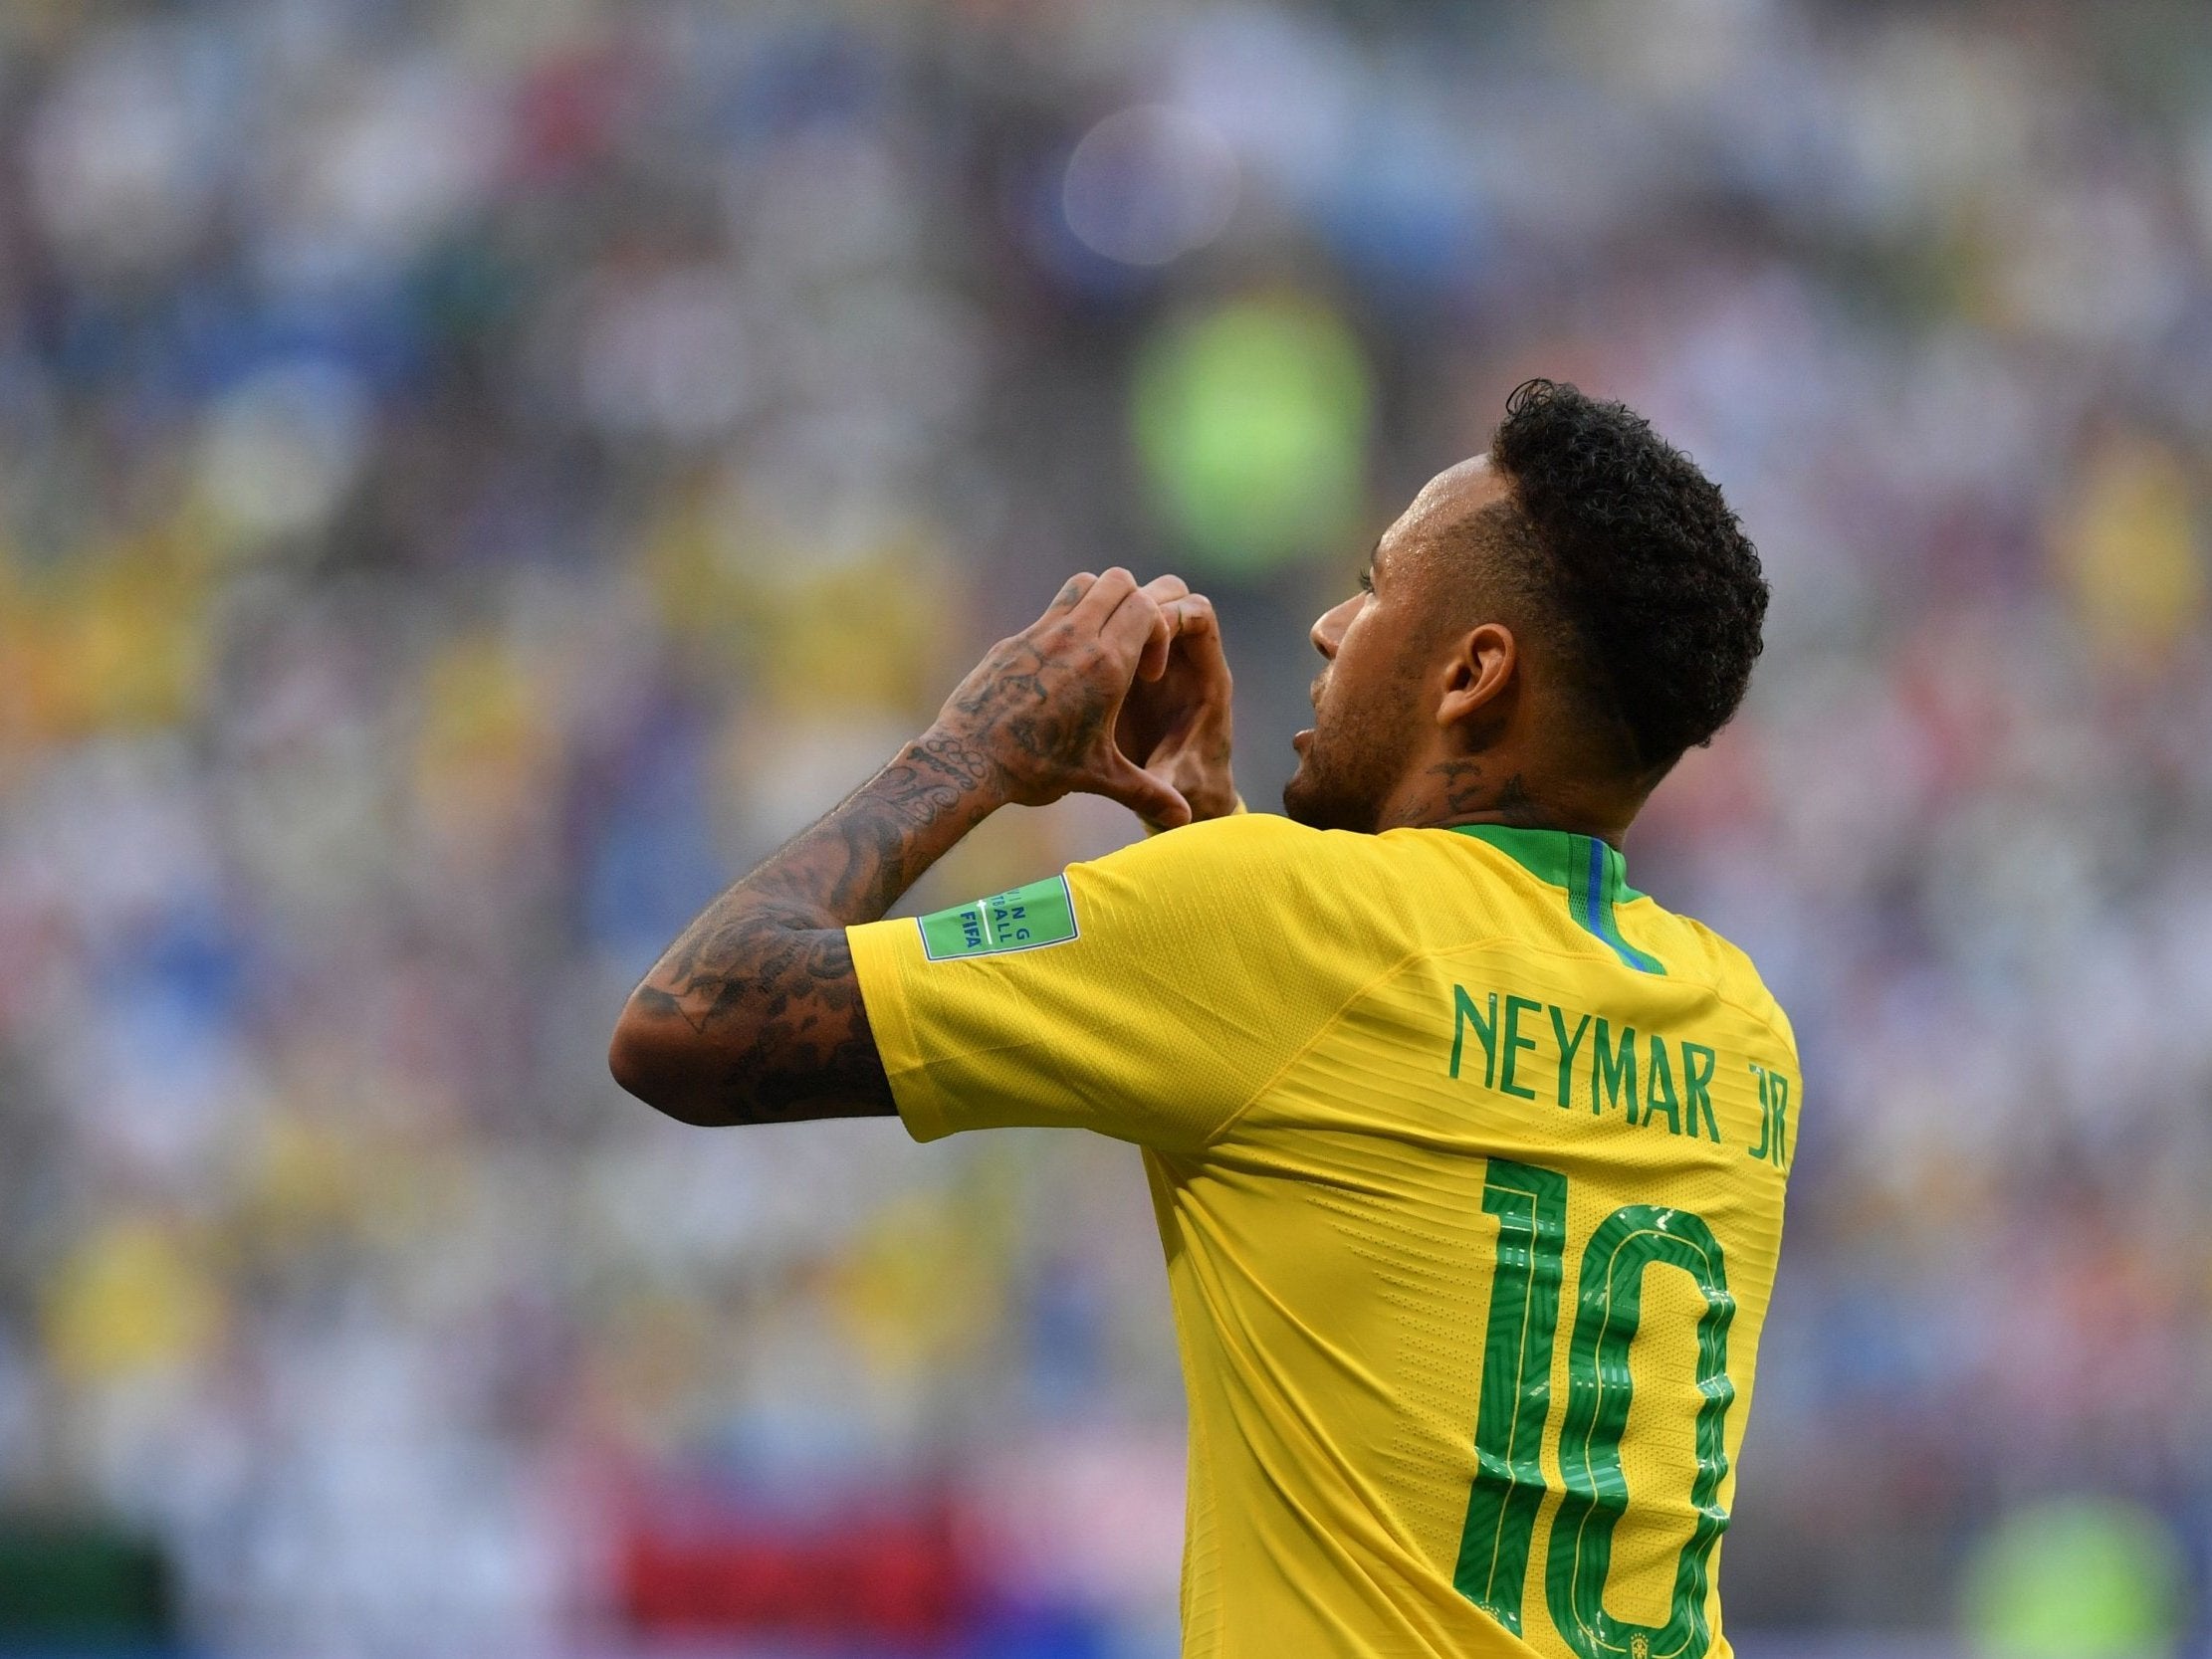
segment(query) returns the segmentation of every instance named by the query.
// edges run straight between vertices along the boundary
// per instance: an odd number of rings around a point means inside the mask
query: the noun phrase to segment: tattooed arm
[[[1117,718],[1133,683],[1158,681],[1182,632],[1212,625],[1212,610],[1193,596],[1158,599],[1119,568],[1070,580],[1037,624],[996,646],[949,699],[935,724],[879,774],[718,899],[674,943],[628,999],[610,1045],[609,1068],[623,1089],[687,1124],[728,1125],[890,1114],[894,1105],[863,1006],[844,928],[879,919],[936,860],[1001,804],[1042,805],[1078,790],[1109,796],[1156,823],[1187,823],[1192,808],[1174,786],[1137,768],[1114,744]]]

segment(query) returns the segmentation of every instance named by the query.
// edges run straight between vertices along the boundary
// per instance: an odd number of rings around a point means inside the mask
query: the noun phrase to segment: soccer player
[[[1316,622],[1315,719],[1279,817],[1242,813],[1230,778],[1229,681],[1212,608],[1177,579],[1077,575],[1033,626],[995,647],[897,760],[714,903],[629,998],[609,1058],[622,1086],[685,1123],[727,1125],[895,1112],[918,1140],[1010,1124],[1090,1129],[1140,1145],[1163,1240],[1192,1412],[1184,1650],[1195,1659],[1518,1655],[1666,1659],[1725,1654],[1715,1576],[1777,1254],[1800,1074],[1789,1023],[1737,948],[1629,887],[1618,844],[1656,783],[1734,714],[1760,649],[1767,590],[1756,554],[1715,486],[1629,409],[1539,380],[1514,393],[1488,453],[1438,477],[1381,540],[1358,591]],[[1045,881],[920,920],[878,920],[928,866],[995,809],[1080,790],[1122,801],[1164,833]]]

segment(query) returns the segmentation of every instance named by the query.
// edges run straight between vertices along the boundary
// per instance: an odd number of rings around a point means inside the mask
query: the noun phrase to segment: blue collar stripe
[[[1621,934],[1615,913],[1615,894],[1623,883],[1604,841],[1586,837],[1588,849],[1588,893],[1585,926],[1606,943],[1627,966],[1642,972],[1663,975],[1664,969],[1657,959],[1629,944]]]

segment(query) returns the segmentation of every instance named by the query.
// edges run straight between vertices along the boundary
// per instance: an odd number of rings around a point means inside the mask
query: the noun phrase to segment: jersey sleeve
[[[1317,833],[1270,816],[1244,815],[1184,827],[1024,888],[926,918],[890,920],[847,930],[871,1027],[904,1124],[922,1141],[970,1129],[1021,1126],[1082,1128],[1169,1152],[1206,1147],[1342,1007],[1343,963],[1314,961]]]

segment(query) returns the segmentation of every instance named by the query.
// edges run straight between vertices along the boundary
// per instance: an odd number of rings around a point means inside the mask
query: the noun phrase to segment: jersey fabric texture
[[[1800,1072],[1789,1024],[1740,950],[1627,887],[1615,849],[1565,832],[1477,827],[1351,835],[1250,814],[1183,828],[978,906],[849,929],[859,984],[902,1119],[919,1141],[997,1125],[1084,1128],[1142,1146],[1167,1263],[1190,1403],[1190,1483],[1182,1615],[1188,1659],[1523,1655],[1672,1659],[1725,1655],[1716,1572],[1778,1251]]]

